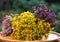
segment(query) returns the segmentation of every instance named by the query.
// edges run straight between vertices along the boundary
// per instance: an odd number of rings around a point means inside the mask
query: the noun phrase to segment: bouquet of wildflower
[[[49,6],[45,4],[41,4],[37,7],[34,6],[33,8],[35,16],[35,17],[46,21],[47,23],[48,21],[51,25],[51,27],[54,27],[55,26],[56,16],[54,12],[48,7]]]
[[[3,36],[7,36],[10,35],[12,32],[12,27],[11,20],[11,16],[6,15],[4,18],[4,20],[2,22],[2,30],[1,34],[5,35]]]
[[[44,38],[44,39],[48,38],[48,36],[51,30],[54,29],[54,26],[52,26],[52,23],[56,22],[55,21],[56,16],[54,16],[56,15],[52,13],[54,12],[48,11],[48,14],[47,12],[46,8],[45,10],[46,7],[43,5],[42,5],[38,8],[33,10],[35,10],[35,15],[33,15],[34,13],[29,12],[29,11],[21,13],[21,14],[16,15],[12,17],[13,16],[6,16],[2,23],[3,24],[2,27],[3,27],[2,30],[2,34],[5,34],[3,35],[8,36],[12,38],[13,39],[19,40],[23,40],[28,41],[26,40],[31,41],[36,40],[40,40]],[[45,7],[45,8],[40,7],[43,6]],[[53,18],[54,20],[54,21],[52,20]],[[49,14],[51,13],[51,15]],[[39,10],[39,11],[38,12],[38,10]],[[43,12],[44,12],[44,13],[43,14]],[[49,16],[50,15],[50,18]],[[51,17],[52,17],[52,18],[51,19]],[[48,21],[47,22],[47,20],[48,20]],[[50,22],[50,20],[51,20],[51,21]]]
[[[35,18],[33,14],[32,13],[27,11],[27,12],[22,13],[19,15],[15,16],[12,20],[12,25],[13,33],[11,35],[13,39],[26,40],[40,40],[44,37],[42,36],[46,36],[49,32],[51,29],[50,24],[49,23],[44,21],[45,20],[42,20]]]

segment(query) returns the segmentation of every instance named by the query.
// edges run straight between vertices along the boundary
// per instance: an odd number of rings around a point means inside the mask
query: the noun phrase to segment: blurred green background
[[[32,6],[38,6],[38,5],[43,3],[44,4],[48,4],[51,10],[52,10],[56,13],[57,17],[56,20],[57,24],[54,30],[55,31],[60,33],[60,0],[0,0],[0,32],[2,27],[1,25],[3,24],[1,24],[4,16],[7,14],[10,15],[11,13],[15,14],[13,13],[17,14],[25,11],[29,11],[34,12],[32,10]]]

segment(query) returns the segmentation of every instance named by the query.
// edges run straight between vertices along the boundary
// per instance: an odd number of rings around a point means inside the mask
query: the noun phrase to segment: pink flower
[[[2,22],[2,33],[3,35],[7,35],[8,32],[8,36],[10,32],[11,34],[11,23],[10,16],[6,15],[4,18],[4,20]],[[10,22],[10,23],[9,24],[9,22]]]

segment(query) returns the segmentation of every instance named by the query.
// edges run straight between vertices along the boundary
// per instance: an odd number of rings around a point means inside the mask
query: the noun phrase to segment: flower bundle
[[[51,29],[50,24],[46,22],[43,20],[38,19],[34,17],[34,15],[30,12],[26,11],[28,12],[21,13],[20,15],[15,16],[12,20],[12,24],[13,34],[12,32],[11,36],[13,39],[24,40],[41,40],[43,36],[47,36],[45,35],[49,33]],[[36,24],[36,22],[37,22],[37,23]]]
[[[50,9],[48,6],[49,5],[43,4],[41,4],[37,7],[34,6],[33,8],[36,19],[37,18],[45,20],[45,21],[50,23],[52,28],[53,27],[55,26],[56,17],[55,13],[51,10]]]
[[[50,12],[48,11],[48,13],[45,12],[44,8],[41,9],[40,11],[37,10],[41,8],[35,9],[35,15],[33,15],[34,13],[32,13],[28,11],[27,12],[23,12],[20,14],[14,16],[13,18],[12,16],[6,16],[6,18],[3,20],[2,24],[3,24],[2,27],[4,28],[2,29],[2,34],[5,34],[6,36],[10,36],[12,39],[16,39],[16,40],[28,40],[28,41],[32,41],[32,40],[40,40],[43,39],[43,36],[44,38],[47,38],[51,30],[54,29],[54,26],[51,26],[51,23],[55,22],[55,19],[54,19],[54,21],[52,19],[55,18],[55,16],[52,17],[53,14],[51,15],[52,18],[47,17],[48,17]],[[42,6],[46,7],[43,4]],[[49,20],[49,21],[46,21],[46,20]],[[44,14],[42,13],[45,12]],[[7,22],[9,20],[9,22]],[[4,29],[7,28],[7,29]],[[46,14],[48,14],[46,15]],[[43,17],[45,17],[43,18]],[[42,10],[42,11],[41,10]],[[44,10],[44,11],[43,10]],[[50,20],[49,20],[50,19]],[[51,21],[50,20],[51,20]]]
[[[5,35],[3,36],[7,36],[10,35],[12,32],[12,27],[11,20],[11,16],[6,15],[4,18],[4,20],[2,22],[2,30],[1,34]]]

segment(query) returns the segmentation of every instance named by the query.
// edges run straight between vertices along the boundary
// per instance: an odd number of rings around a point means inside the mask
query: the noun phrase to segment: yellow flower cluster
[[[13,39],[22,40],[38,40],[42,39],[44,35],[48,34],[50,32],[51,28],[49,23],[44,22],[44,20],[42,20],[35,18],[35,17],[31,12],[27,11],[27,12],[22,13],[19,15],[14,16],[12,19],[12,24],[13,34],[12,32],[11,36]]]
[[[30,36],[32,36],[32,32],[34,31],[30,30],[36,27],[36,23],[35,22],[36,20],[34,16],[31,12],[27,11],[28,12],[21,13],[20,15],[16,15],[12,20],[12,25],[13,33],[10,35],[12,35],[14,39],[19,39],[26,40],[24,39],[28,40],[28,38],[31,39]]]
[[[39,30],[41,34],[42,32],[43,37],[44,35],[46,39],[47,38],[49,34],[50,31],[54,29],[54,27],[51,27],[50,23],[46,22],[43,20],[38,20],[37,27]]]

